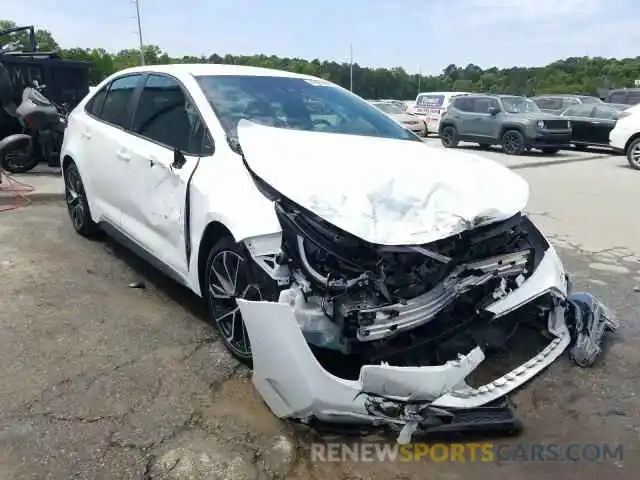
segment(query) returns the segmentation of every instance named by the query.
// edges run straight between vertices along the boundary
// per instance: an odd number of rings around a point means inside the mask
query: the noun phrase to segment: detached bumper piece
[[[612,314],[599,299],[590,294],[582,292],[578,292],[568,296],[567,322],[570,328],[572,336],[572,342],[569,352],[572,359],[581,367],[589,367],[593,365],[601,353],[604,334],[608,331],[613,332],[617,330],[619,325]]]

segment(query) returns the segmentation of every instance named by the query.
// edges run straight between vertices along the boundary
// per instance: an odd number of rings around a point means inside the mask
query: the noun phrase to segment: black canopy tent
[[[67,103],[71,109],[89,92],[89,80],[88,76],[90,64],[85,62],[62,60],[56,52],[38,52],[34,26],[14,28],[0,32],[0,41],[10,34],[25,30],[29,32],[29,51],[9,51],[5,50],[0,53],[0,61],[8,73],[11,83],[12,94],[15,103],[19,104],[22,91],[28,86],[32,86],[34,81],[47,86],[42,93],[58,104]],[[4,110],[0,108],[0,139],[10,134],[20,132],[20,126],[16,120],[8,115]]]

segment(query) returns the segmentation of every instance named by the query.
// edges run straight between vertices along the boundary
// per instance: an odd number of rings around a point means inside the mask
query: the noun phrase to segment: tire
[[[19,174],[27,172],[33,169],[38,163],[38,157],[32,154],[29,141],[25,139],[24,141],[16,142],[9,146],[2,152],[0,160],[0,167],[7,172],[13,174]]]
[[[502,136],[502,147],[504,152],[508,155],[521,155],[525,151],[526,147],[525,140],[523,134],[519,130],[511,129],[505,131]]]
[[[79,234],[88,238],[95,236],[99,229],[92,219],[84,185],[76,165],[72,161],[64,170],[65,198],[69,215],[74,229]]]
[[[249,337],[235,298],[242,298],[250,300],[277,300],[278,289],[273,281],[253,263],[249,254],[229,237],[224,237],[215,243],[209,252],[206,264],[205,283],[203,292],[207,305],[210,318],[215,325],[225,346],[235,359],[250,368],[254,367]]]
[[[552,155],[558,153],[559,149],[557,148],[543,148],[542,151],[543,153]]]
[[[459,137],[457,129],[451,125],[447,125],[440,130],[440,137],[442,144],[445,148],[456,148],[459,143]]]
[[[491,146],[490,144],[483,143],[479,143],[479,149],[482,150],[489,150]]]
[[[633,169],[640,170],[640,138],[635,138],[637,139],[633,140],[627,149],[626,152],[627,159],[629,164]]]

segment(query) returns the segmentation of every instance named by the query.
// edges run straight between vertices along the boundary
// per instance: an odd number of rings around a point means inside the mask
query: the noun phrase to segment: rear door
[[[572,130],[572,140],[577,143],[582,144],[588,144],[593,143],[593,123],[592,113],[595,108],[593,104],[578,104],[567,109],[562,115],[565,118],[570,121]]]
[[[91,195],[100,213],[114,225],[119,225],[122,217],[122,211],[128,202],[127,197],[130,193],[127,189],[125,181],[129,175],[128,164],[130,159],[124,150],[127,139],[126,129],[131,121],[134,93],[141,87],[144,76],[140,74],[130,74],[115,79],[106,87],[94,97],[95,103],[89,102],[85,111],[84,124],[76,127],[80,129],[79,134],[83,143],[82,154],[85,160],[81,164],[87,171],[86,177],[90,182]]]
[[[127,233],[151,254],[168,266],[182,278],[186,278],[188,271],[188,258],[187,243],[189,239],[187,201],[190,180],[202,156],[211,156],[213,152],[213,143],[200,114],[188,93],[179,80],[172,76],[161,74],[149,74],[140,95],[135,111],[128,143],[128,153],[131,157],[131,174],[124,182],[131,193],[127,207],[123,213],[123,221]],[[177,157],[183,165],[174,163]]]

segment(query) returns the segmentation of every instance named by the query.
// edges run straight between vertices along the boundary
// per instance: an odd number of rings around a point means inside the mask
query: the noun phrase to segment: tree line
[[[633,86],[636,79],[640,79],[640,57],[619,59],[598,57],[575,57],[557,61],[541,67],[483,68],[473,64],[462,66],[450,64],[438,75],[421,75],[408,73],[402,67],[386,68],[371,68],[353,64],[353,85],[355,93],[365,98],[379,99],[384,98],[408,99],[415,98],[417,91],[442,91],[459,90],[477,92],[511,93],[529,96],[544,93],[575,93],[595,95],[606,89]],[[226,54],[222,55],[171,57],[158,46],[148,45],[143,48],[145,64],[190,63],[220,63],[266,67],[313,75],[329,80],[348,88],[350,81],[350,64],[316,59],[284,58],[259,54],[248,56]],[[51,32],[41,29],[35,31],[40,51],[58,51],[62,59],[89,62],[91,66],[89,72],[90,82],[95,85],[107,76],[119,70],[140,64],[140,51],[136,49],[127,49],[114,53],[98,48],[60,48]],[[12,42],[27,49],[28,37],[26,31],[0,38],[0,46]],[[14,21],[0,21],[0,31],[14,27]]]

